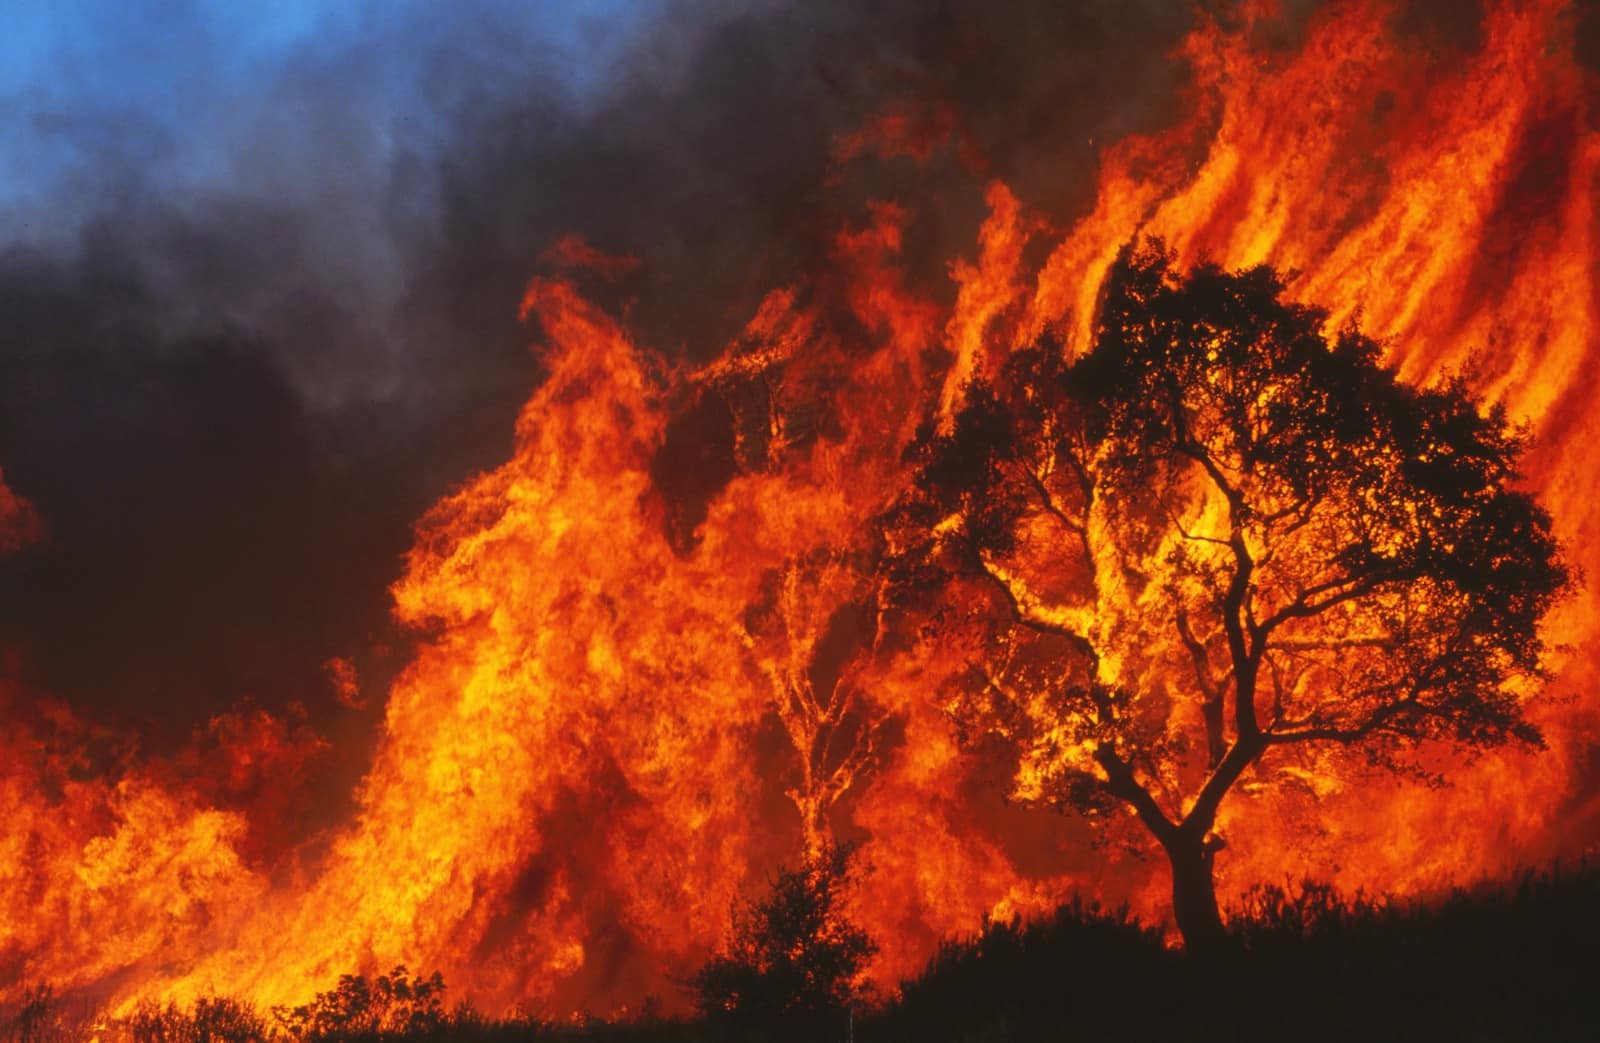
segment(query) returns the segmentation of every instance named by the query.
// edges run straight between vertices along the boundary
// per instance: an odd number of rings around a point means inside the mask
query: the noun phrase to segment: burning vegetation
[[[971,675],[953,697],[957,716],[1015,745],[1017,796],[1097,812],[1124,807],[1157,839],[1172,865],[1174,918],[1190,950],[1216,946],[1224,934],[1212,882],[1222,801],[1249,771],[1259,789],[1344,773],[1327,747],[1359,747],[1368,762],[1427,776],[1415,748],[1442,739],[1472,747],[1541,741],[1521,709],[1529,685],[1545,680],[1539,625],[1568,582],[1546,514],[1528,494],[1509,490],[1520,448],[1500,408],[1480,414],[1460,378],[1426,391],[1405,387],[1380,365],[1378,346],[1349,327],[1326,343],[1326,314],[1281,302],[1282,283],[1264,267],[1231,276],[1207,267],[1179,280],[1160,249],[1120,258],[1106,278],[1092,351],[1072,361],[1051,338],[1013,353],[992,386],[974,379],[947,431],[920,447],[916,489],[893,526],[905,547],[901,598],[917,613],[932,599],[958,606],[925,628],[979,631],[970,641]],[[987,596],[1000,610],[986,619],[980,608]]]
[[[806,987],[821,1006],[913,979],[950,939],[1019,917],[1042,921],[1074,898],[1129,910],[1083,932],[1165,967],[1158,931],[1170,923],[1189,952],[1222,946],[1225,910],[1261,902],[1260,886],[1312,874],[1348,892],[1418,897],[1590,850],[1600,829],[1595,793],[1597,613],[1578,576],[1597,573],[1596,267],[1594,74],[1574,58],[1578,14],[1555,0],[1490,2],[1468,61],[1431,55],[1380,0],[1342,0],[1321,10],[1291,46],[1263,4],[1199,22],[1176,56],[1191,72],[1185,110],[1168,129],[1104,146],[1093,198],[1071,213],[1040,213],[984,170],[949,106],[908,104],[838,144],[838,164],[928,164],[947,152],[980,180],[987,213],[971,250],[929,266],[908,247],[926,215],[915,199],[873,200],[851,212],[812,279],[772,289],[735,339],[708,362],[671,361],[629,332],[625,288],[640,266],[570,237],[551,248],[521,302],[543,367],[503,464],[465,482],[423,516],[392,596],[416,650],[387,692],[381,736],[345,821],[301,843],[283,840],[316,792],[329,745],[303,725],[245,705],[204,727],[183,757],[150,759],[38,693],[1,678],[0,791],[13,812],[0,836],[0,997],[26,1011],[41,984],[119,1017],[241,1019],[278,1006],[300,1039],[348,1008],[440,1028],[442,981],[483,1010],[636,1015],[655,998],[676,1010],[698,966],[707,1010],[773,986],[761,971],[811,973],[751,924],[795,910],[806,938],[830,938],[841,970]],[[35,554],[50,522],[0,483],[0,553]],[[341,659],[328,665],[348,705],[380,697]]]

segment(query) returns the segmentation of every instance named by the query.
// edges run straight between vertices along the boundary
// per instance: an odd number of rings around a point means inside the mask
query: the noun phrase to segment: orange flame
[[[905,479],[902,452],[919,426],[949,417],[967,380],[1048,329],[1084,350],[1103,274],[1130,237],[1162,237],[1182,260],[1294,270],[1293,292],[1380,337],[1407,379],[1426,382],[1472,361],[1480,391],[1528,422],[1537,440],[1525,480],[1541,493],[1577,566],[1600,576],[1600,510],[1589,451],[1600,436],[1597,396],[1594,75],[1572,60],[1572,13],[1556,0],[1491,3],[1476,53],[1447,60],[1393,29],[1388,3],[1348,0],[1321,13],[1295,54],[1260,43],[1269,14],[1255,9],[1236,30],[1203,23],[1180,52],[1194,71],[1190,114],[1172,128],[1107,149],[1092,209],[1062,230],[996,181],[973,257],[950,263],[951,294],[919,290],[899,262],[913,208],[882,202],[835,240],[831,269],[810,285],[776,289],[719,359],[695,371],[664,366],[566,280],[534,280],[523,307],[543,327],[548,377],[519,416],[513,455],[430,510],[394,592],[397,615],[420,634],[417,656],[389,693],[382,741],[350,823],[270,880],[242,813],[135,769],[84,776],[50,750],[85,748],[81,724],[0,736],[0,792],[19,813],[0,839],[0,873],[0,980],[96,985],[116,1003],[216,990],[267,1003],[300,1001],[344,972],[433,967],[477,1003],[617,1011],[662,994],[724,938],[733,900],[828,836],[860,841],[864,868],[851,910],[882,947],[871,973],[888,984],[914,972],[944,937],[1087,890],[1161,917],[1164,895],[1149,866],[1088,846],[1085,823],[1005,805],[1006,778],[960,742],[935,695],[969,649],[829,638],[842,607],[878,611],[847,571]],[[1500,872],[1593,842],[1600,811],[1581,769],[1600,737],[1593,699],[1537,703],[1551,750],[1448,764],[1454,787],[1430,791],[1327,760],[1230,800],[1220,827],[1239,841],[1217,861],[1224,894],[1306,872],[1401,894]],[[720,402],[737,467],[676,539],[653,471],[684,401]],[[903,108],[838,147],[840,161],[877,152],[927,159],[955,126],[942,107],[926,120]],[[1552,691],[1588,692],[1600,652],[1600,614],[1587,591],[1560,608],[1551,635],[1570,649]],[[614,278],[632,267],[569,239],[550,258]],[[0,542],[29,515],[0,484]],[[1576,815],[1578,828],[1551,830],[1551,817]]]

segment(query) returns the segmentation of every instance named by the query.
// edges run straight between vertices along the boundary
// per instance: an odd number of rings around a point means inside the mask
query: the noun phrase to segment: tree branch
[[[1140,819],[1158,840],[1165,842],[1177,834],[1178,827],[1165,813],[1147,789],[1138,782],[1130,766],[1117,755],[1109,743],[1101,742],[1092,756],[1107,774],[1106,788],[1108,792],[1127,803],[1133,808]]]
[[[1223,714],[1224,682],[1219,682],[1212,674],[1209,655],[1204,645],[1194,634],[1186,611],[1180,609],[1176,616],[1176,624],[1181,638],[1191,657],[1197,682],[1203,695],[1202,712],[1206,729],[1210,767],[1215,768],[1226,752],[1226,738],[1223,732]]]

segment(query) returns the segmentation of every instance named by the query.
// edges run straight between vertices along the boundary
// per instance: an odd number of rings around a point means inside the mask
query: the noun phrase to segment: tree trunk
[[[1169,859],[1172,874],[1174,915],[1186,951],[1192,955],[1213,952],[1224,944],[1225,936],[1215,893],[1213,863],[1216,848],[1188,831],[1181,831],[1163,845]]]

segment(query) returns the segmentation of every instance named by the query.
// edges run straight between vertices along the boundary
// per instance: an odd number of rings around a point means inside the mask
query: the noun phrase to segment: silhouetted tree
[[[1416,744],[1443,739],[1481,748],[1507,742],[1541,743],[1521,706],[1541,672],[1540,620],[1569,582],[1546,513],[1513,483],[1523,440],[1498,406],[1480,410],[1459,377],[1423,389],[1403,384],[1381,363],[1379,347],[1350,326],[1327,340],[1324,312],[1283,301],[1283,281],[1266,266],[1233,274],[1205,265],[1184,278],[1160,248],[1125,252],[1106,280],[1092,350],[1075,360],[1049,339],[1013,355],[992,381],[975,381],[949,426],[920,440],[916,486],[891,523],[905,593],[923,599],[938,590],[931,628],[946,636],[978,620],[986,628],[955,702],[967,724],[1004,736],[1018,757],[1017,796],[1094,811],[1125,804],[1159,843],[1171,863],[1175,920],[1191,950],[1222,938],[1212,871],[1219,805],[1247,770],[1295,769],[1292,759],[1331,744],[1357,746],[1379,765],[1421,773]]]
[[[799,869],[781,871],[766,898],[743,907],[735,914],[734,935],[728,947],[695,975],[691,982],[702,1014],[714,1019],[731,1018],[743,1025],[786,1026],[802,1031],[829,1015],[845,1011],[862,993],[861,973],[877,947],[867,934],[849,920],[842,906],[850,879],[851,855],[849,848],[831,847]]]

